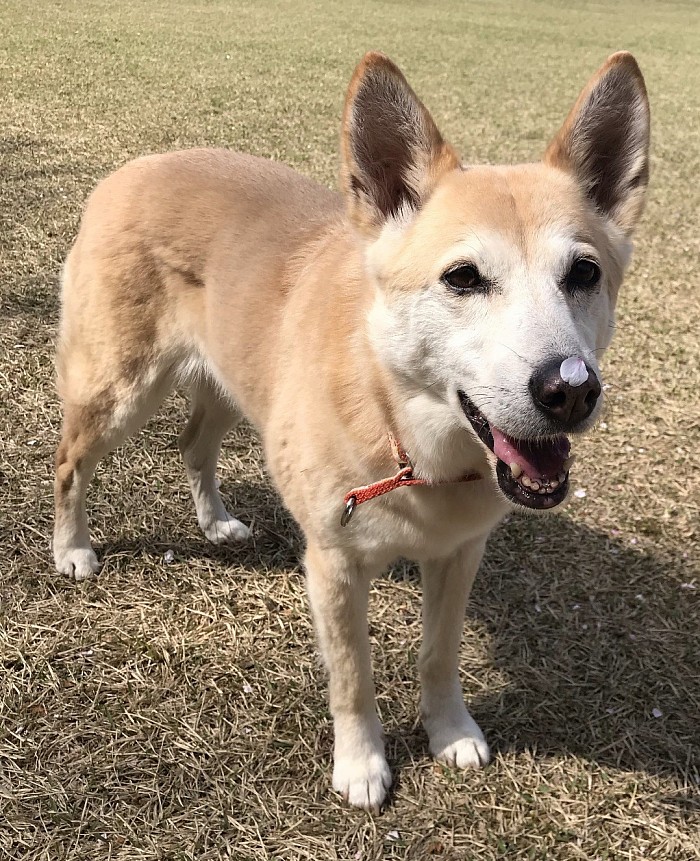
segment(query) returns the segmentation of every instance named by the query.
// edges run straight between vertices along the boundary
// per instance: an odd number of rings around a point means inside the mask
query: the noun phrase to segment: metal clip
[[[345,508],[342,514],[340,522],[341,526],[344,527],[348,524],[353,515],[354,511],[356,507],[356,497],[351,496],[346,503]]]

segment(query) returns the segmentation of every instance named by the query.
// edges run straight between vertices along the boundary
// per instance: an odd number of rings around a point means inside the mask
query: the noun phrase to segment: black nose
[[[550,418],[556,419],[563,429],[572,429],[591,414],[601,393],[601,385],[594,371],[586,364],[585,368],[588,372],[587,378],[578,385],[573,385],[561,378],[562,357],[547,362],[534,371],[529,384],[530,392],[537,407]]]

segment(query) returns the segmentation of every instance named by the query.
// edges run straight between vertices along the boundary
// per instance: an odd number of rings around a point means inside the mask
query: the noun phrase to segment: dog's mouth
[[[508,436],[490,423],[463,391],[457,391],[461,406],[479,438],[497,458],[496,474],[500,489],[509,500],[526,508],[542,510],[550,509],[563,502],[567,495],[569,486],[569,468],[573,459],[569,457],[570,445],[568,438],[564,435],[532,440],[519,440]]]

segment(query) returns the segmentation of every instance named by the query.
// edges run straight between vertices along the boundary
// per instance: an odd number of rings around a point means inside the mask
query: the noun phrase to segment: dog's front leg
[[[323,658],[329,673],[330,703],[335,735],[333,786],[351,805],[378,812],[391,782],[391,775],[385,758],[382,730],[376,711],[367,620],[369,574],[339,552],[309,546],[306,556],[307,587]]]
[[[424,636],[419,659],[421,682],[421,711],[432,754],[439,760],[453,767],[481,767],[489,761],[489,750],[482,732],[465,707],[459,676],[459,654],[466,604],[485,547],[485,537],[464,545],[458,552],[448,558],[421,563],[423,590],[423,628]]]

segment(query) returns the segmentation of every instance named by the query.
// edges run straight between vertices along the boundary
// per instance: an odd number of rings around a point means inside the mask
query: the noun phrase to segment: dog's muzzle
[[[461,389],[458,395],[462,409],[482,443],[497,457],[496,475],[500,489],[511,502],[529,509],[548,510],[562,503],[567,495],[569,487],[569,469],[573,461],[570,455],[570,442],[564,434],[530,440],[521,440],[508,436],[490,422]]]

